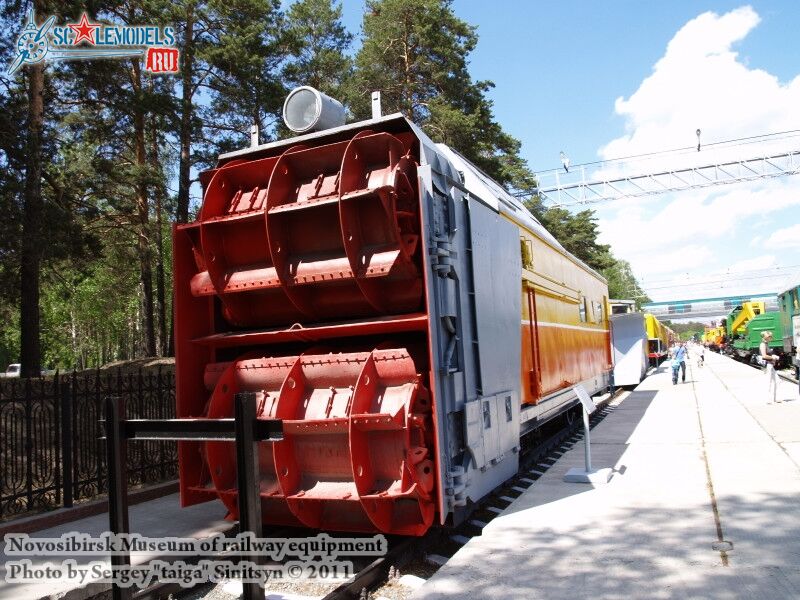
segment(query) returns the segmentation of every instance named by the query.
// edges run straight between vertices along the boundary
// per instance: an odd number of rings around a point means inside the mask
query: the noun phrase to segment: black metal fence
[[[139,372],[84,372],[37,379],[0,379],[0,520],[30,512],[72,506],[74,502],[91,498],[107,492],[105,448],[101,439],[103,432],[103,400],[107,395],[124,396],[127,402],[129,418],[166,419],[175,417],[175,387],[173,371]],[[177,477],[177,449],[174,441],[143,441],[129,446],[127,471],[129,486],[168,481]]]

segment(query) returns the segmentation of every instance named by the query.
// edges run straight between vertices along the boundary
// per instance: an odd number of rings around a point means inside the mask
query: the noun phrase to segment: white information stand
[[[578,398],[582,405],[583,413],[585,451],[585,469],[575,468],[571,468],[562,479],[566,482],[579,483],[604,484],[608,482],[613,475],[613,470],[609,468],[593,469],[591,461],[590,436],[589,415],[596,410],[596,406],[586,391],[582,386],[578,385],[574,389]]]

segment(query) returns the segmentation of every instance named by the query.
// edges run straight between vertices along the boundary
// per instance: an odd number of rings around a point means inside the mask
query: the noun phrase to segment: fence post
[[[143,442],[138,445],[136,455],[135,453],[136,463],[132,466],[138,474],[138,483],[143,486],[146,485],[146,476],[145,459],[148,450],[148,446],[152,442]],[[143,371],[140,365],[137,375],[137,408],[138,412],[133,415],[133,418],[143,419],[148,417],[145,406],[143,386],[144,386],[143,375]]]
[[[63,477],[63,506],[70,509],[73,505],[73,459],[72,396],[69,384],[62,381],[60,386],[61,412],[61,430],[62,446],[61,450],[63,465],[62,469]]]
[[[127,486],[127,462],[126,457],[128,444],[124,428],[124,422],[127,418],[125,397],[107,396],[105,400],[105,434],[107,461],[109,521],[110,529],[118,544],[123,542],[116,536],[129,533],[129,524]],[[132,588],[121,588],[115,580],[112,584],[112,600],[129,600],[132,596]],[[112,568],[123,569],[130,565],[130,555],[126,554],[112,554],[111,559]]]
[[[81,442],[80,438],[81,432],[78,423],[79,405],[78,396],[79,386],[76,372],[73,368],[70,379],[70,395],[71,417],[71,424],[73,435],[73,451],[72,455],[73,463],[73,468],[72,495],[73,501],[80,498],[78,483],[76,475],[80,472],[80,468],[75,464],[80,462],[77,448],[81,448]],[[87,433],[84,427],[84,437]],[[84,449],[84,455],[86,454]]]
[[[27,510],[33,510],[33,474],[32,470],[33,464],[33,441],[32,418],[32,397],[31,382],[30,378],[26,378],[24,387],[25,409],[25,444],[26,490]]]
[[[162,419],[171,418],[166,407],[167,403],[163,401],[162,370],[160,363],[157,369],[156,380],[157,390],[156,397],[157,417]],[[166,449],[167,442],[162,441],[158,443],[158,456],[160,476],[160,480],[163,481],[166,479]]]
[[[62,437],[63,427],[62,423],[63,417],[63,413],[61,409],[61,394],[62,390],[61,386],[63,383],[59,377],[59,373],[57,369],[53,381],[52,405],[53,411],[53,432],[54,474],[54,484],[55,506],[63,506],[63,488],[64,478],[62,473],[63,461],[62,451],[63,447],[63,442]]]
[[[254,392],[240,392],[235,395],[235,428],[237,464],[239,525],[239,534],[251,532],[255,538],[262,538],[262,520],[259,487],[260,477],[258,455],[258,443],[255,438],[254,427],[257,416],[257,398]],[[264,598],[264,589],[260,583],[252,582],[243,582],[243,600],[259,600]],[[250,558],[257,565],[261,563],[260,556]]]

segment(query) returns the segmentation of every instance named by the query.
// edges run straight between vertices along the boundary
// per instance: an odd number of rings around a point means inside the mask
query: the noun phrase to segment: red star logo
[[[77,24],[67,24],[67,26],[75,32],[76,36],[73,42],[73,46],[79,44],[82,40],[86,40],[91,44],[95,45],[95,30],[100,28],[100,24],[90,24],[87,17],[86,13],[83,13],[80,22]]]

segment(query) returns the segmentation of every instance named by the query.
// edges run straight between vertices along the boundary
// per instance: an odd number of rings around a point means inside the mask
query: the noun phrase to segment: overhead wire
[[[737,278],[734,280],[726,279],[689,283],[660,286],[650,286],[640,283],[640,287],[646,291],[653,290],[659,290],[686,287],[696,287],[729,283],[737,283],[743,281],[747,281],[761,279],[774,278],[776,275],[764,275],[762,276],[754,276],[741,278]],[[800,275],[800,269],[796,272]],[[787,275],[790,273],[782,274],[783,275]]]
[[[751,273],[765,273],[780,270],[780,273],[776,272],[773,274],[777,276],[785,274],[785,271],[792,270],[800,268],[800,264],[792,265],[767,267],[737,271],[730,271],[711,273],[700,276],[695,276],[695,278],[702,277],[720,277],[727,276],[739,278],[740,275]],[[676,277],[684,276],[684,273],[679,273],[672,277],[665,277],[661,279],[649,280],[639,280],[639,285],[647,285],[663,283],[668,283],[675,280]],[[708,282],[703,280],[702,283]]]
[[[703,148],[714,147],[729,144],[733,147],[746,145],[759,142],[768,141],[775,141],[800,136],[800,129],[792,129],[783,131],[751,136],[746,136],[702,144]],[[649,157],[662,156],[686,152],[696,152],[696,145],[637,154],[633,155],[603,159],[581,163],[572,164],[570,168],[574,171],[581,167],[587,167],[595,165],[627,161]],[[561,171],[563,167],[556,167],[549,169],[537,172],[537,174],[544,174]]]

